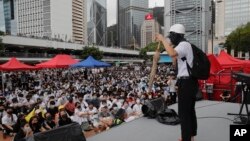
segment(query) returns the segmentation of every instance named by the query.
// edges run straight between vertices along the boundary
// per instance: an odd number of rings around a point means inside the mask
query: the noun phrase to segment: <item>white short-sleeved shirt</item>
[[[141,104],[137,105],[139,104],[135,104],[133,107],[133,112],[141,113],[142,111],[142,105]]]
[[[13,121],[11,117],[10,117],[6,114],[6,115],[2,117],[2,124],[10,125],[11,126],[17,123],[17,117],[14,113],[13,116]]]
[[[193,53],[192,49],[191,44],[185,41],[184,42],[180,42],[175,48],[175,52],[176,51],[178,55],[177,58],[178,68],[178,72],[177,77],[188,76],[189,76],[189,74],[187,68],[187,67],[186,63],[187,60],[188,63],[191,68],[193,65]],[[184,57],[186,57],[186,60],[186,61],[183,61],[184,60],[180,59]]]

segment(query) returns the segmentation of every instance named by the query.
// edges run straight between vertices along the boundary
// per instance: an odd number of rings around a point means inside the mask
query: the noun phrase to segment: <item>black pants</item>
[[[4,124],[2,125],[4,129],[6,134],[15,133],[15,125],[11,126],[13,129],[13,130],[9,128],[5,125]]]
[[[197,121],[195,109],[196,94],[198,90],[198,81],[190,78],[191,79],[179,79],[177,84],[178,88],[178,112],[181,122],[181,130],[182,140],[185,141],[191,141],[191,137],[197,135]]]

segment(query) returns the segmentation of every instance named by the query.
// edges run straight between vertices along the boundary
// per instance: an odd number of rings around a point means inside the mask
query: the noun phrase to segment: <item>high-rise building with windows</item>
[[[250,0],[239,0],[235,1],[231,0],[226,0],[225,3],[225,36],[229,35],[229,34],[239,26],[248,23],[246,22],[250,22]]]
[[[17,32],[19,35],[32,36],[57,39],[65,41],[71,41],[79,43],[86,43],[86,21],[85,14],[86,16],[85,8],[85,4],[86,6],[85,0],[16,0],[16,4],[17,18],[16,20],[17,24]]]
[[[118,0],[118,15],[117,13],[118,19],[118,43],[120,47],[130,48],[131,47],[135,46],[135,45],[139,47],[141,42],[141,26],[144,20],[144,16],[148,13],[151,12],[148,8],[148,0]]]
[[[220,3],[215,2],[215,37],[218,38],[224,38],[225,34],[225,17],[224,19],[225,15],[225,4],[224,2],[220,2]]]
[[[0,0],[0,29],[1,30],[5,32],[7,33],[5,34],[12,34],[15,30],[15,26],[16,28],[15,23],[16,25],[15,20],[15,9],[14,0]]]
[[[142,25],[141,28],[141,48],[147,47],[145,46],[149,44],[149,43],[154,42],[155,38],[155,34],[160,32],[160,26],[158,22],[153,18],[153,14],[150,13],[145,16],[145,20]]]
[[[6,32],[4,31],[6,31],[5,24],[5,20],[4,11],[3,0],[0,0],[0,31]]]
[[[211,11],[211,1],[209,0],[169,0],[165,1],[165,18],[164,22],[165,28],[165,36],[168,35],[169,30],[171,26],[172,25],[178,23],[182,24],[185,26],[186,30],[186,34],[185,36],[187,40],[194,44],[198,47],[207,52],[208,40],[210,38],[211,34],[211,18],[212,20]]]
[[[72,0],[73,4],[72,6],[73,10],[72,20],[73,28],[73,41],[78,42],[88,43],[87,42],[87,17],[86,0]]]
[[[106,46],[107,44],[107,8],[106,0],[87,0],[87,25],[88,43],[90,45],[102,45]]]

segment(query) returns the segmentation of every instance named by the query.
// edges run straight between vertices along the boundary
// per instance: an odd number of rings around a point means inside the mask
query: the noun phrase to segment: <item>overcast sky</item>
[[[117,0],[107,0],[107,17],[108,21],[107,22],[108,26],[112,25],[116,23],[116,10]],[[163,6],[164,4],[164,0],[149,0],[149,7],[151,8],[157,6]]]

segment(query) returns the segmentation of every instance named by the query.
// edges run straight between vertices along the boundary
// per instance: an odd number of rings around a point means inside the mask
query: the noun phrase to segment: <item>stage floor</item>
[[[165,125],[160,123],[154,119],[150,119],[143,117],[133,121],[108,130],[108,131],[103,132],[87,139],[87,141],[177,141],[180,136],[180,125],[175,126]],[[230,116],[226,113],[238,113],[240,109],[240,104],[228,103],[213,101],[197,101],[196,104],[196,112],[198,120],[198,134],[195,139],[197,141],[229,141],[229,126],[234,123],[230,120],[234,120],[235,116]],[[177,104],[168,107],[177,110]],[[245,113],[245,108],[242,112]]]

